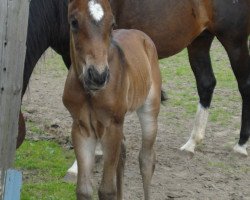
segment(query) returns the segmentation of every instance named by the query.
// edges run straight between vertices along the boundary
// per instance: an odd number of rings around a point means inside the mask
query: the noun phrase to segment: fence
[[[24,61],[25,58],[27,26],[29,9],[29,0],[1,0],[0,7],[0,200],[3,200],[3,193],[7,190],[6,181],[7,170],[13,167],[13,163],[15,155],[16,140],[18,127],[18,119],[20,108],[23,73]],[[8,180],[12,181],[11,175]],[[9,197],[11,200],[16,200],[10,197]],[[7,171],[12,174],[11,171]],[[12,184],[8,184],[8,186]]]

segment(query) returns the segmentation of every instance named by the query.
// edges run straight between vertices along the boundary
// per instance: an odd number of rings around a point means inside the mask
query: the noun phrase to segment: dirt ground
[[[190,157],[179,152],[179,148],[188,140],[192,126],[194,115],[191,119],[183,117],[183,111],[182,107],[171,107],[167,102],[166,106],[162,106],[159,118],[159,129],[155,148],[157,156],[157,162],[155,172],[152,181],[152,186],[151,191],[153,200],[179,199],[184,200],[194,199],[201,200],[250,200],[250,159],[233,154],[232,148],[237,141],[239,130],[229,124],[223,126],[209,122],[207,127],[205,140],[203,145],[199,146],[194,157]],[[71,117],[63,105],[61,99],[66,75],[67,71],[48,68],[42,64],[36,70],[32,77],[27,94],[24,98],[23,105],[24,114],[26,119],[38,124],[40,128],[48,133],[44,135],[35,135],[28,131],[27,138],[38,139],[51,139],[55,140],[65,147],[70,148],[71,144],[70,139]],[[142,183],[139,171],[138,156],[140,145],[141,132],[138,120],[136,114],[131,114],[126,119],[124,131],[126,137],[127,153],[127,157],[125,173],[125,186],[124,190],[125,200],[138,200],[143,199]],[[240,125],[240,102],[230,102],[231,109],[237,108],[237,111],[233,117]],[[94,172],[100,174],[100,169]],[[221,95],[229,95],[225,93]]]

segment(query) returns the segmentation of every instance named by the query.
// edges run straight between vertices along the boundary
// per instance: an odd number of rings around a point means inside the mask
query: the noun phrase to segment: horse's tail
[[[167,94],[162,88],[161,90],[161,103],[164,104],[164,101],[165,103],[168,99]]]

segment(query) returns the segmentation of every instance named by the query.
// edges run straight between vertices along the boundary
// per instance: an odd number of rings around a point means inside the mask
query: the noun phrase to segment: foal
[[[64,104],[71,114],[73,119],[72,132],[72,137],[78,165],[77,190],[77,199],[91,199],[93,191],[91,181],[91,175],[94,162],[96,143],[100,142],[102,146],[104,160],[103,175],[99,190],[99,199],[108,200],[122,199],[122,195],[123,173],[125,161],[125,146],[123,142],[123,128],[125,113],[136,110],[139,118],[142,129],[142,146],[139,155],[140,170],[142,176],[145,199],[149,199],[149,187],[154,170],[155,160],[155,154],[153,147],[157,132],[157,119],[159,111],[161,99],[161,79],[157,53],[154,45],[150,38],[140,31],[134,30],[121,30],[113,31],[114,19],[108,0],[71,0],[69,4],[68,13],[68,18],[70,25],[70,45],[72,65],[69,71],[64,90],[63,99]]]

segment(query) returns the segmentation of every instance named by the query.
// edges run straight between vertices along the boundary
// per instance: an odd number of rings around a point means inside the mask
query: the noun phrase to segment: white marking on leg
[[[77,181],[77,176],[78,170],[77,161],[75,160],[72,166],[68,169],[66,174],[64,178],[64,181],[72,183],[76,183]]]
[[[67,173],[71,173],[77,175],[78,171],[77,161],[75,160],[73,164],[67,171]]]
[[[201,142],[203,140],[206,127],[208,119],[208,115],[209,115],[208,109],[204,108],[199,102],[196,115],[192,132],[190,137],[186,144],[179,149],[184,150],[194,153],[194,151],[196,144]]]
[[[94,0],[90,0],[92,1],[89,1],[88,6],[90,14],[96,22],[97,22],[101,21],[104,15],[104,12],[102,6]]]
[[[234,147],[233,149],[234,151],[235,152],[245,156],[248,156],[247,149],[246,151],[247,147],[247,144],[245,144],[241,146],[237,143]]]

